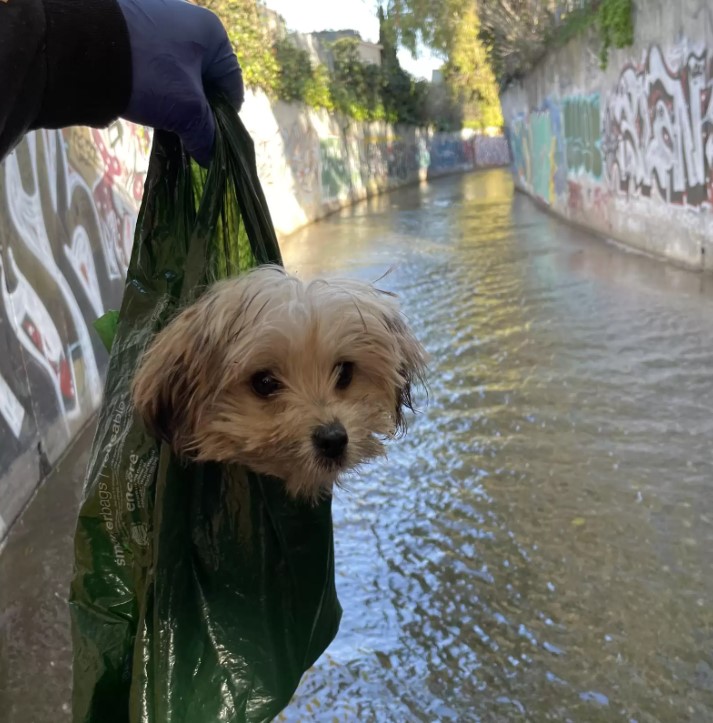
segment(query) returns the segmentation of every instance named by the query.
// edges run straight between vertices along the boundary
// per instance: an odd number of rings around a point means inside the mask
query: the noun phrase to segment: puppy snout
[[[312,439],[314,446],[321,456],[328,459],[336,459],[343,455],[348,443],[348,435],[346,430],[342,424],[337,421],[317,427],[312,434]]]

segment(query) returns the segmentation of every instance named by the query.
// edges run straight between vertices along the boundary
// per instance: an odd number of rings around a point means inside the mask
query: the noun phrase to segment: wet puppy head
[[[283,480],[290,494],[315,500],[330,491],[341,474],[384,453],[383,441],[405,429],[404,410],[411,407],[411,383],[424,375],[424,352],[408,328],[392,295],[355,281],[314,281],[306,285],[277,267],[264,266],[238,278],[216,283],[198,302],[184,310],[156,338],[141,362],[133,386],[134,405],[150,431],[170,444],[177,454],[200,461],[236,462]]]

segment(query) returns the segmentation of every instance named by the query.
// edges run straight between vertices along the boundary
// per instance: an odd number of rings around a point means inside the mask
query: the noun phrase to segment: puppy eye
[[[251,378],[251,386],[254,392],[260,397],[267,398],[277,393],[282,387],[281,382],[273,375],[268,371],[261,371],[254,374]]]
[[[335,368],[337,375],[336,387],[342,390],[347,388],[351,384],[353,376],[354,366],[353,362],[341,362],[336,365]]]

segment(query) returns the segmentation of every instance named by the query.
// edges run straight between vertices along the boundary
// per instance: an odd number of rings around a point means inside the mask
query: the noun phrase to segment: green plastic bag
[[[209,723],[270,720],[287,705],[301,678],[335,636],[342,612],[335,591],[331,506],[328,500],[316,507],[287,498],[279,481],[234,466],[185,463],[148,435],[131,410],[130,385],[137,362],[150,340],[180,306],[192,300],[209,282],[265,262],[281,262],[277,242],[257,176],[253,144],[236,113],[221,100],[214,105],[218,127],[214,159],[207,174],[190,161],[173,135],[156,133],[124,296],[113,341],[103,404],[93,445],[75,537],[75,570],[70,597],[74,654],[74,723]],[[111,319],[103,326],[105,336],[115,326]]]

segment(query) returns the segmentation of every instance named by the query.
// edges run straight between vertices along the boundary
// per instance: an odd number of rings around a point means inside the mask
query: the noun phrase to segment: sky
[[[364,40],[378,42],[378,21],[376,17],[376,0],[265,0],[266,6],[276,11],[284,17],[289,29],[306,33],[314,31],[351,29],[358,30]],[[404,68],[417,77],[422,77],[430,80],[432,71],[441,65],[441,61],[424,49],[419,54],[418,59],[413,59],[408,51],[403,50],[399,51],[399,61]]]

